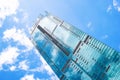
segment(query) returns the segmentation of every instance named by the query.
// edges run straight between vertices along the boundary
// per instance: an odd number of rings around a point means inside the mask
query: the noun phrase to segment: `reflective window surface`
[[[32,36],[35,45],[40,53],[51,67],[58,77],[62,80],[120,80],[120,53],[117,52],[117,51],[101,42],[92,37],[85,33],[75,28],[69,24],[65,22],[64,21],[61,25],[62,20],[56,19],[58,18],[54,19],[55,17],[50,16],[49,18],[48,16],[43,18],[42,18],[39,23],[40,26],[33,31]]]
[[[56,26],[56,24],[48,18],[46,17],[47,18],[43,18],[39,23],[40,26],[45,29],[49,31],[49,32],[53,32],[53,31]]]
[[[56,46],[50,42],[48,42],[44,48],[44,50],[46,53],[50,58],[56,65],[59,69],[63,69],[62,68],[65,64],[67,60],[67,58],[65,54]]]
[[[80,67],[76,65],[73,61],[70,61],[67,66],[67,67],[64,72],[65,72],[66,78],[66,79],[71,80],[79,80],[77,79],[82,80],[91,80],[91,79],[88,75],[84,73],[84,71],[80,69]]]
[[[53,34],[64,43],[69,46],[73,51],[77,45],[79,41],[79,37],[75,35],[71,32],[63,27],[59,26],[55,29],[55,30]]]
[[[63,22],[62,26],[63,26],[71,31],[78,36],[79,36],[80,39],[78,40],[84,41],[87,35],[87,34],[73,26],[72,25],[65,22]]]
[[[43,35],[43,33],[41,33],[38,29],[37,27],[32,35],[35,42],[39,48],[43,48],[46,42],[46,40]]]

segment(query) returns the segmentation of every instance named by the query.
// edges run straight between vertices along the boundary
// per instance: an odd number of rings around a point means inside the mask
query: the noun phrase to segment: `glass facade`
[[[61,80],[120,80],[120,53],[115,50],[87,34],[71,25],[58,18],[48,14],[48,15],[45,16],[39,19],[34,27],[31,34],[32,38],[33,39],[31,39],[37,49],[43,57],[53,70],[59,78]]]

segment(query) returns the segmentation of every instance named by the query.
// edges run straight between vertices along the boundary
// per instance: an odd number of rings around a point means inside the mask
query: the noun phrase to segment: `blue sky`
[[[50,68],[47,64],[34,47],[29,39],[30,35],[29,34],[30,29],[35,22],[40,13],[44,14],[44,11],[47,11],[54,15],[59,17],[69,23],[75,26],[85,32],[89,34],[108,45],[120,52],[120,4],[120,0],[91,0],[93,1],[87,0],[37,0],[0,0],[0,80],[58,80],[58,79]]]

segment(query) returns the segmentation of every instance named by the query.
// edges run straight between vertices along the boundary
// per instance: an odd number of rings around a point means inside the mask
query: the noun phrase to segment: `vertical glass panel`
[[[108,70],[107,75],[108,75],[110,79],[108,80],[119,80],[120,78],[120,62],[119,64],[111,63],[110,65],[110,69]]]
[[[78,66],[72,61],[70,61],[66,68],[64,72],[66,77],[70,80],[82,80],[81,77],[81,76],[83,73],[83,71],[78,67],[80,66]]]
[[[36,28],[32,35],[33,39],[35,43],[39,48],[43,48],[44,44],[45,46],[46,40],[41,32]]]
[[[87,74],[83,73],[81,76],[81,80],[92,80]]]
[[[75,49],[75,48],[79,41],[79,38],[74,34],[68,30],[62,27],[58,26],[54,32],[53,34],[59,39],[61,40],[59,41],[61,41],[65,44],[69,46],[72,50]]]
[[[51,16],[52,15],[48,16],[49,18],[57,24],[62,24],[60,23],[64,21],[62,20],[61,20],[57,17]]]
[[[64,21],[62,25],[68,29],[74,32],[75,34],[80,36],[82,40],[83,42],[84,40],[83,36],[87,35],[87,34],[75,27],[65,22]]]
[[[67,58],[63,52],[56,46],[52,43],[50,42],[48,42],[45,47],[44,50],[46,53],[50,58],[56,65],[59,69],[63,69],[62,68],[67,60]]]
[[[51,65],[50,63],[51,68],[52,68],[56,75],[60,78],[62,75],[62,71],[61,73],[60,69],[58,69],[58,67],[54,64]]]
[[[40,26],[50,32],[54,32],[53,31],[56,26],[56,24],[48,18],[46,17],[42,19],[39,23]]]
[[[77,54],[80,56],[76,56],[78,59],[77,63],[82,67],[83,67],[83,70],[84,68],[87,72],[91,71],[91,70],[94,66],[97,61],[101,55],[97,52],[99,51],[97,51],[90,46],[85,44],[82,46],[81,47],[81,48]]]

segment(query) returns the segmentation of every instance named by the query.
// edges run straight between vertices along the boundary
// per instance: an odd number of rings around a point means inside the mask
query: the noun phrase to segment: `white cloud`
[[[92,22],[88,22],[87,27],[90,28],[92,24]]]
[[[47,63],[43,58],[42,56],[38,55],[40,58],[41,63],[42,61],[42,65],[34,69],[29,69],[29,71],[34,72],[42,72],[46,71],[47,73],[50,77],[48,80],[59,80],[57,76],[55,75],[53,71]],[[38,53],[38,51],[35,52]],[[43,80],[44,80],[44,79],[43,78]]]
[[[0,53],[0,71],[2,69],[2,65],[5,64],[14,64],[14,61],[15,63],[19,54],[18,51],[20,50],[18,48],[9,46],[9,47],[4,50],[2,50],[4,51]]]
[[[120,12],[120,2],[117,0],[113,0],[113,5],[115,9],[119,12]]]
[[[48,74],[51,75],[53,74],[53,72],[49,65],[47,63],[43,58],[43,57],[40,56],[40,60],[42,63],[41,70],[45,70],[48,71]]]
[[[120,13],[120,7],[119,5],[118,10]]]
[[[42,65],[38,67],[33,69],[29,69],[29,71],[36,72],[41,72],[48,71],[46,72],[50,75],[53,75],[54,72],[52,70],[45,60],[40,56],[39,55],[40,59],[41,63],[42,61]]]
[[[57,76],[53,75],[52,75],[49,80],[59,80]]]
[[[118,4],[116,0],[113,0],[113,6],[117,6]]]
[[[19,19],[17,17],[13,17],[13,21],[17,23],[19,22]]]
[[[19,4],[18,0],[0,0],[0,18],[2,21],[0,23],[1,23],[0,26],[1,24],[0,28],[2,25],[2,23],[6,17],[7,16],[9,16],[13,14],[17,14],[16,13],[17,8],[18,10]]]
[[[38,77],[36,80],[40,80]]]
[[[33,73],[32,75],[26,75],[19,80],[35,80],[34,77]]]
[[[43,58],[43,57],[40,56],[40,60],[43,64],[42,63],[42,67],[39,68],[42,68],[44,70],[48,71],[47,72],[50,76],[50,80],[59,80],[57,76],[55,75],[53,71],[47,63]]]
[[[92,25],[92,22],[90,20],[87,24],[87,28],[91,31],[95,30],[94,29]]]
[[[54,49],[53,50],[51,53],[52,55],[52,60],[55,60],[57,56],[58,50]]]
[[[102,39],[107,39],[109,37],[106,33],[103,37],[102,35]]]
[[[23,70],[28,70],[29,68],[28,64],[27,66],[27,61],[26,60],[21,62],[20,61],[18,68],[19,68]]]
[[[4,31],[3,35],[4,33],[3,39],[6,41],[8,41],[12,39],[13,41],[18,42],[18,45],[22,45],[26,47],[27,49],[25,51],[31,50],[33,47],[33,45],[29,39],[26,35],[23,30],[19,29],[17,29],[14,27],[10,29],[8,29],[5,31]]]
[[[107,12],[110,12],[112,10],[112,6],[110,4],[107,9]]]
[[[27,12],[22,9],[18,10],[22,13],[22,16],[21,23],[26,23],[28,21],[29,15]]]
[[[0,27],[1,27],[3,23],[2,19],[0,19]]]
[[[14,71],[16,68],[16,66],[11,66],[10,69],[12,71]]]
[[[28,13],[24,12],[23,15],[23,21],[27,20],[28,16]]]

